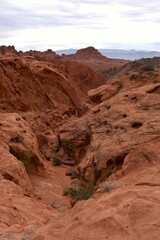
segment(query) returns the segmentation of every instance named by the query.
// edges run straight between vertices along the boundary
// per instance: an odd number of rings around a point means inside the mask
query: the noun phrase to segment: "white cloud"
[[[56,49],[65,47],[72,48],[77,48],[92,45],[98,48],[107,46],[107,44],[123,44],[134,44],[153,43],[160,42],[160,34],[159,30],[160,26],[160,17],[159,13],[160,9],[160,4],[159,0],[147,0],[144,2],[136,0],[117,0],[113,1],[109,0],[84,0],[80,1],[76,0],[25,0],[1,0],[0,31],[0,45],[4,44],[7,45],[9,44],[14,45],[19,49],[27,49],[31,47],[35,49],[42,49],[51,48]]]

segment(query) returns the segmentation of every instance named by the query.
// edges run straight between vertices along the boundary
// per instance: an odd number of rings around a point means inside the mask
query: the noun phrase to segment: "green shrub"
[[[97,74],[98,72],[101,76],[106,77],[112,76],[116,71],[116,67],[111,67],[113,68],[105,69],[101,69],[97,70]]]
[[[140,69],[143,71],[154,71],[154,67],[152,65],[148,64],[146,65],[145,65]]]
[[[19,161],[21,161],[24,166],[26,170],[29,170],[31,162],[30,164],[30,161],[29,161],[32,156],[32,153],[29,151],[23,150],[17,149],[19,148],[14,148],[10,147],[10,153],[16,157]]]
[[[21,159],[20,160],[23,164],[26,170],[28,170],[30,168],[30,164],[29,161],[32,155],[30,152],[24,152],[24,153]]]
[[[131,74],[130,79],[132,80],[137,78],[139,76],[136,74]]]
[[[86,200],[90,198],[94,191],[94,185],[92,183],[88,184],[85,188],[80,187],[79,189],[73,188],[71,187],[64,189],[63,193],[65,194],[63,195],[68,195],[72,197],[73,199],[77,201]]]
[[[97,74],[98,72],[101,76],[106,77],[107,77],[107,70],[97,70]]]

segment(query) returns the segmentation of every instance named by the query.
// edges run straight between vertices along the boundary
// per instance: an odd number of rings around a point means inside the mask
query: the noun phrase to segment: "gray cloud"
[[[159,12],[160,8],[159,0],[152,0],[152,2],[146,0],[145,3],[141,1],[135,0],[115,0],[114,2],[110,0],[106,1],[107,0],[83,0],[79,2],[79,0],[68,0],[70,1],[63,0],[58,4],[55,5],[54,2],[49,6],[43,4],[43,7],[39,2],[38,6],[33,4],[34,8],[32,9],[28,7],[24,7],[18,4],[18,1],[14,1],[14,4],[8,0],[1,0],[0,28],[4,30],[4,29],[12,31],[12,30],[16,30],[29,28],[46,27],[53,27],[71,25],[69,26],[75,25],[79,26],[84,23],[83,27],[87,27],[87,23],[92,23],[92,22],[96,23],[96,19],[100,20],[107,16],[107,11],[105,16],[102,14],[95,14],[91,15],[83,12],[79,13],[77,9],[79,5],[87,4],[108,5],[122,4],[128,6],[132,7],[134,8],[124,10],[120,10],[120,15],[126,19],[126,20],[131,21],[129,20],[145,21],[147,18],[146,14],[152,11]],[[74,7],[68,7],[66,3],[72,3]],[[160,21],[156,17],[155,22]]]
[[[119,11],[121,12],[120,13],[123,19],[124,19],[127,21],[131,21],[144,22],[148,21],[157,23],[160,22],[160,18],[159,14],[160,10],[160,3],[158,0],[154,0],[150,1],[151,0],[146,0],[145,3],[141,1],[135,0],[129,0],[131,1],[125,0],[118,0],[116,1],[120,3],[118,4],[124,4],[122,5],[126,7],[126,10]]]
[[[41,6],[36,6],[38,7],[33,9],[23,8],[24,7],[14,5],[6,1],[2,1],[1,4],[0,26],[1,29],[9,30],[12,31],[12,30],[42,27],[53,27],[69,25],[69,26],[73,25],[77,25],[83,23],[84,21],[88,21],[92,19],[92,17],[87,14],[81,13],[76,12],[74,9],[69,9],[68,7],[61,5],[54,6],[54,5],[49,6],[45,5],[42,9]],[[99,18],[102,16],[98,15],[94,15],[94,18]],[[50,11],[48,12],[44,12],[48,10]]]
[[[137,0],[83,0],[70,0],[50,1],[50,3],[43,1],[39,0],[31,0],[25,1],[26,3],[25,5],[23,1],[15,0],[1,0],[0,28],[0,42],[16,34],[18,30],[34,29],[43,28],[53,28],[71,26],[75,26],[76,28],[99,29],[107,29],[112,23],[106,20],[109,14],[107,11],[105,12],[96,11],[95,6],[104,8],[109,6],[113,7],[117,6],[116,10],[121,18],[122,19],[128,22],[132,21],[139,22],[145,22],[149,20],[154,23],[159,24],[160,22],[160,18],[159,14],[160,10],[160,0],[147,0],[143,1]],[[81,11],[81,9],[85,9],[85,12]],[[92,7],[94,7],[94,11],[92,11]]]

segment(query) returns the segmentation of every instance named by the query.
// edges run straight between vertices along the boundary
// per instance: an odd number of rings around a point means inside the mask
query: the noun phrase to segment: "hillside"
[[[65,55],[64,53],[61,57],[62,59],[73,62],[78,62],[91,68],[102,76],[108,79],[116,73],[120,71],[118,70],[123,66],[129,62],[129,61],[117,59],[111,59],[104,56],[96,49],[93,47],[86,47],[88,48],[81,49],[77,51],[73,54]]]

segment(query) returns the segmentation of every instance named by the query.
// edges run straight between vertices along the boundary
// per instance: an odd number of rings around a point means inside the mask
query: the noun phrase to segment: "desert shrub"
[[[148,64],[146,65],[145,65],[140,69],[143,71],[154,71],[154,67],[152,65]]]
[[[63,191],[64,195],[68,195],[72,197],[73,199],[77,201],[86,200],[90,198],[94,191],[94,185],[91,183],[89,184],[85,187],[81,187],[77,189],[72,187],[65,188]]]
[[[100,189],[107,192],[111,191],[113,189],[117,188],[117,184],[113,181],[104,181],[106,182],[102,182],[99,186]]]
[[[23,150],[23,151],[17,148],[12,148],[11,146],[10,151],[10,153],[14,155],[19,161],[21,161],[27,171],[30,167],[30,163],[29,161],[32,155],[33,154],[29,151],[27,151]]]
[[[137,74],[131,74],[130,79],[132,80],[137,78]]]
[[[97,70],[97,74],[98,72],[101,76],[106,77],[107,77],[107,70]]]
[[[31,153],[26,151],[26,153],[25,151],[21,159],[20,160],[23,164],[26,170],[27,170],[30,168],[30,164],[29,161],[32,155]]]
[[[116,67],[111,67],[113,68],[105,69],[101,69],[97,70],[97,74],[98,72],[101,76],[105,77],[108,77],[112,75],[116,72]]]

